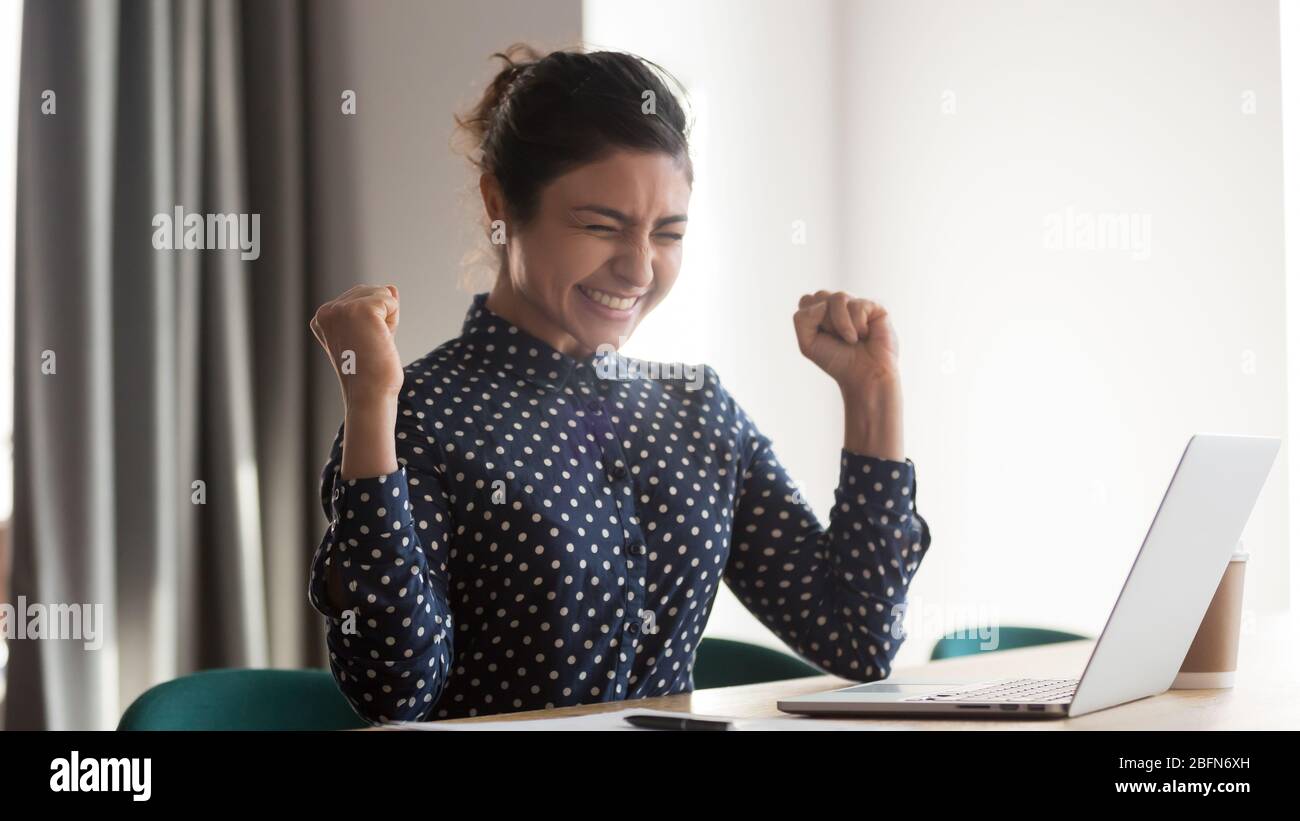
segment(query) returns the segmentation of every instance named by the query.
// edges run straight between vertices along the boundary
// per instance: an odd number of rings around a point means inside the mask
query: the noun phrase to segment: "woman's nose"
[[[653,259],[653,248],[648,241],[639,240],[628,244],[625,250],[619,257],[615,270],[616,275],[630,286],[640,288],[648,286],[654,280]]]

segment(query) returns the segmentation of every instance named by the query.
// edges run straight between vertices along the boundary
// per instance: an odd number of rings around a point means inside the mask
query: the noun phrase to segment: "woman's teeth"
[[[586,296],[599,303],[615,310],[628,310],[636,304],[639,298],[621,298],[595,289],[580,285],[579,288]]]

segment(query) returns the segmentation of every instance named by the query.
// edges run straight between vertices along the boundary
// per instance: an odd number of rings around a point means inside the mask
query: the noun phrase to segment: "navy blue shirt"
[[[330,668],[342,691],[361,716],[372,722],[440,719],[690,692],[694,657],[719,588],[724,581],[757,618],[796,653],[831,673],[860,682],[886,677],[899,646],[907,588],[930,544],[929,527],[916,511],[914,464],[841,451],[839,482],[827,529],[802,498],[765,437],[706,365],[693,373],[605,352],[580,359],[565,355],[489,311],[483,293],[475,296],[460,335],[406,367],[395,432],[399,469],[388,476],[341,480],[341,427],[323,474],[322,503],[330,524],[313,559],[308,598],[325,619]],[[326,572],[339,573],[345,607],[330,601]]]

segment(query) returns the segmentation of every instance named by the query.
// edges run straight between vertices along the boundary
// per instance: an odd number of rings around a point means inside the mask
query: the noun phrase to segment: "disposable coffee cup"
[[[1230,688],[1235,684],[1241,621],[1245,573],[1248,555],[1239,544],[1238,551],[1233,554],[1180,669],[1172,685],[1172,689],[1197,689]]]

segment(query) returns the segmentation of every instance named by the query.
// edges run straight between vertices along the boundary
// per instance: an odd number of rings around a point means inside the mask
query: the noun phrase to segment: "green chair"
[[[787,653],[751,643],[719,638],[703,638],[698,648],[693,673],[695,689],[732,686],[825,675],[823,671]]]
[[[354,712],[328,671],[319,670],[220,669],[200,672],[157,685],[139,696],[123,714],[118,730],[338,730],[371,726]]]
[[[371,726],[354,712],[329,673],[321,670],[222,669],[199,672],[157,685],[137,697],[119,721],[118,730],[338,730]],[[698,649],[693,673],[696,689],[739,685],[822,675],[822,671],[793,656],[774,649],[733,640],[705,638]]]
[[[995,648],[983,649],[984,640],[977,635],[961,638],[942,638],[935,642],[931,655],[931,660],[937,660],[1012,649],[1085,639],[1090,637],[1063,631],[1049,629],[1017,626],[1005,626],[997,629],[996,637],[998,642]],[[974,632],[970,629],[963,632]]]

